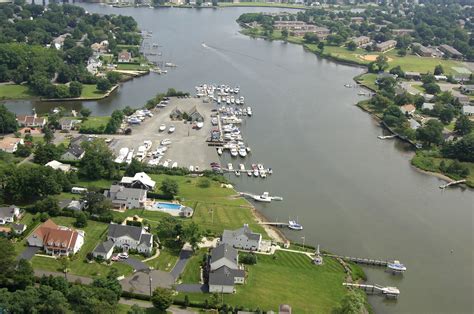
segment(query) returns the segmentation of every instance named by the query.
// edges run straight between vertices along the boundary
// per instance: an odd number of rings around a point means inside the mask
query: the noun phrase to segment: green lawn
[[[26,240],[28,236],[36,227],[40,222],[39,219],[35,220],[36,215],[26,212],[23,216],[20,221],[20,223],[25,224],[27,227],[27,231],[26,229],[24,235],[23,239],[14,243],[15,251],[17,255],[24,251],[26,247]]]
[[[0,84],[0,99],[21,99],[30,98],[36,96],[29,89],[29,87],[25,85],[11,84]]]
[[[377,90],[377,86],[375,83],[375,82],[377,78],[377,74],[373,73],[366,73],[364,74],[359,76],[354,79],[360,84],[372,89],[373,90]]]
[[[94,129],[98,128],[102,126],[105,127],[110,119],[110,116],[91,116],[81,123],[81,127],[90,128],[94,128]]]
[[[200,269],[202,261],[204,256],[207,252],[207,249],[201,249],[194,254],[188,262],[185,269],[181,276],[182,283],[200,283],[201,277],[201,269]]]
[[[141,64],[133,64],[121,63],[117,65],[117,70],[121,70],[136,71],[145,71],[149,70],[149,67],[147,66],[141,66]]]
[[[161,270],[163,271],[170,272],[176,263],[179,257],[179,251],[174,251],[164,248],[160,250],[160,254],[159,257],[152,260],[146,262],[146,264],[153,268],[157,270]]]
[[[71,258],[70,267],[70,273],[72,274],[90,277],[98,277],[105,276],[110,269],[110,266],[94,263],[89,263],[85,262],[86,255],[94,249],[99,242],[104,240],[106,232],[109,224],[88,220],[88,226],[81,229],[85,231],[85,240],[84,244],[80,250],[75,256]],[[57,260],[45,257],[41,257],[35,256],[32,260],[33,267],[36,269],[40,269],[50,271],[56,271],[60,270],[60,265]],[[75,219],[70,217],[55,217],[51,219],[59,225],[72,227]],[[127,275],[132,273],[132,267],[122,263],[115,263],[111,266],[118,269],[120,274]]]
[[[347,290],[342,285],[345,275],[342,268],[335,259],[325,258],[323,266],[314,266],[306,255],[281,251],[276,253],[276,260],[272,256],[258,255],[258,264],[248,267],[248,276],[244,285],[238,286],[236,294],[224,295],[224,303],[235,306],[239,305],[253,309],[258,308],[264,311],[272,310],[276,311],[279,304],[286,303],[291,305],[295,313],[329,313],[338,307]],[[209,294],[188,294],[190,299],[200,301],[210,297]],[[179,294],[177,298],[184,299],[184,294]]]
[[[98,90],[95,84],[83,84],[83,90],[82,88],[81,98],[86,98],[84,99],[90,98],[94,99],[95,98],[99,98],[103,96],[104,96],[105,93],[101,91]]]

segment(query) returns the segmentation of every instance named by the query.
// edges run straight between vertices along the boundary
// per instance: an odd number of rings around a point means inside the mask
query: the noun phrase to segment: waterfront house
[[[130,52],[126,51],[123,51],[118,54],[118,62],[121,63],[130,63],[132,60],[132,56]]]
[[[408,104],[401,106],[400,109],[405,115],[411,115],[415,112],[416,108],[413,104]]]
[[[101,257],[105,260],[109,260],[112,256],[114,249],[115,245],[113,241],[111,240],[106,240],[106,241],[99,243],[96,247],[92,253],[93,257],[96,258]]]
[[[147,190],[138,188],[130,188],[117,184],[112,184],[109,190],[104,190],[104,196],[110,199],[114,208],[121,210],[137,208],[144,208],[147,197]]]
[[[133,177],[125,177],[127,176],[122,177],[121,182],[120,180],[120,185],[130,188],[140,189],[153,190],[156,184],[157,183],[153,180],[152,180],[150,176],[143,172],[138,172],[140,173],[136,173]]]
[[[464,115],[470,116],[474,116],[474,106],[466,105],[468,106],[463,106],[462,111]]]
[[[449,45],[444,44],[439,46],[439,50],[446,54],[449,57],[457,59],[461,59],[463,56],[463,54],[453,47]]]
[[[245,271],[239,267],[237,250],[227,244],[223,243],[211,250],[210,257],[208,262],[209,274],[209,292],[230,293],[234,293],[234,284],[243,284],[245,280]]]
[[[190,111],[189,110],[187,114],[188,116],[188,120],[192,122],[202,122],[204,121],[204,117],[199,113],[195,105]]]
[[[74,127],[75,123],[79,122],[77,121],[79,120],[75,120],[66,118],[61,118],[59,121],[60,126],[61,130],[67,131],[71,131]]]
[[[13,205],[12,206],[4,207],[0,207],[0,225],[3,225],[8,223],[12,223],[19,218],[20,214],[20,209]]]
[[[61,156],[61,160],[70,161],[76,161],[80,160],[84,157],[85,151],[81,146],[77,145],[70,145],[70,146],[66,152]]]
[[[0,151],[3,151],[9,153],[13,153],[17,151],[18,147],[18,145],[22,145],[24,144],[24,140],[22,138],[10,137],[4,137],[4,138],[0,140]]]
[[[51,161],[45,164],[46,167],[50,167],[54,169],[55,170],[60,170],[64,172],[69,172],[71,169],[71,165],[68,164],[64,164],[58,161],[54,160]]]
[[[261,244],[262,238],[261,234],[252,232],[247,224],[246,224],[241,228],[233,231],[229,230],[224,230],[221,238],[221,242],[230,245],[235,248],[256,251],[260,250],[260,246]]]
[[[16,119],[19,125],[23,127],[37,127],[42,128],[46,125],[47,121],[47,118],[43,117],[38,117],[36,113],[33,115],[17,115]]]
[[[94,75],[98,73],[99,67],[100,69],[103,65],[102,61],[99,59],[94,57],[90,57],[87,62],[87,64],[86,68],[88,72]]]
[[[356,45],[357,47],[361,47],[363,45],[370,43],[371,40],[370,39],[368,36],[360,36],[352,39],[352,40]]]
[[[49,219],[37,228],[27,240],[29,246],[40,247],[47,253],[45,254],[67,256],[72,255],[78,252],[84,243],[85,234],[84,231],[72,229],[64,226],[59,226],[51,220]]]
[[[397,41],[395,40],[389,40],[384,42],[376,44],[375,46],[375,50],[380,52],[384,52],[395,47],[397,43]]]
[[[116,224],[110,223],[108,230],[107,240],[113,241],[115,247],[121,248],[127,251],[130,249],[136,250],[141,253],[147,254],[148,255],[152,253],[153,247],[153,235],[147,232],[141,227],[126,225]]]

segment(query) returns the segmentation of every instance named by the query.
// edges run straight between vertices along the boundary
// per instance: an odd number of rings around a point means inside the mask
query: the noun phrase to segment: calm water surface
[[[383,313],[473,313],[473,228],[474,192],[457,188],[442,192],[438,187],[442,182],[437,178],[419,173],[409,166],[410,153],[400,142],[377,140],[382,131],[369,116],[353,105],[360,99],[356,90],[342,87],[363,70],[318,59],[298,46],[248,38],[239,34],[235,20],[241,13],[263,11],[255,8],[205,9],[199,10],[177,9],[119,9],[96,5],[82,5],[91,12],[131,15],[138,21],[140,28],[153,31],[153,42],[160,43],[164,62],[174,62],[179,66],[163,76],[152,74],[124,84],[114,96],[100,102],[66,103],[65,107],[78,109],[82,106],[92,109],[95,115],[109,115],[113,109],[128,106],[140,106],[155,94],[170,87],[194,92],[194,86],[201,83],[224,83],[239,85],[248,102],[253,108],[254,116],[245,122],[243,132],[253,152],[248,161],[264,163],[276,172],[264,181],[243,177],[233,179],[238,189],[258,193],[265,191],[284,197],[284,201],[259,207],[269,219],[287,220],[289,216],[298,218],[305,228],[303,232],[286,232],[290,239],[301,242],[304,235],[307,244],[317,245],[337,253],[370,258],[399,259],[409,267],[404,277],[394,277],[377,268],[366,268],[369,283],[397,286],[402,292],[398,302],[388,302],[379,297],[369,298],[376,312]],[[55,107],[58,103],[40,105],[28,102],[11,102],[7,105],[16,112],[29,112],[34,105],[42,113]]]

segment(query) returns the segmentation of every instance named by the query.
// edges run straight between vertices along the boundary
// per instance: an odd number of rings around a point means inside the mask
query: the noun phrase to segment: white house
[[[7,207],[0,207],[0,225],[2,225],[8,223],[13,223],[20,215],[20,209],[14,206],[9,206]]]
[[[128,177],[124,176],[121,180],[120,184],[123,186],[131,188],[137,188],[149,190],[153,190],[156,184],[156,182],[149,176],[144,172],[139,172],[134,175],[134,177]]]
[[[246,223],[242,228],[233,231],[229,230],[224,230],[223,234],[221,239],[222,243],[226,243],[235,248],[249,250],[260,250],[260,247],[262,238],[261,234],[252,232]]]
[[[114,208],[123,209],[144,208],[147,197],[147,190],[143,189],[135,188],[131,188],[125,187],[121,185],[113,184],[109,190],[104,190],[104,196],[108,198],[112,201]]]
[[[113,241],[115,247],[121,248],[125,250],[134,249],[141,253],[150,254],[152,253],[153,245],[153,235],[147,232],[141,227],[125,225],[115,224],[109,224],[107,239]]]
[[[223,243],[211,250],[211,255],[209,261],[209,276],[208,280],[209,288],[209,292],[224,293],[234,293],[234,284],[243,284],[245,281],[245,271],[239,267],[238,260],[238,253],[236,249],[227,244]]]
[[[112,256],[115,245],[113,241],[112,240],[108,240],[103,242],[102,242],[98,245],[97,246],[92,253],[93,257],[96,258],[100,256],[101,257],[105,260],[109,260]]]
[[[8,153],[13,153],[17,151],[18,147],[19,144],[23,145],[24,144],[24,140],[20,138],[12,137],[6,137],[1,140],[0,141],[0,151],[4,151]]]
[[[464,115],[470,116],[474,115],[474,106],[463,106],[462,111]]]

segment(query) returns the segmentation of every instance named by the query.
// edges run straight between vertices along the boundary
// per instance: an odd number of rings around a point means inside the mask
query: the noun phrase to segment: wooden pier
[[[258,224],[263,225],[268,225],[278,227],[286,227],[290,224],[282,222],[281,222],[261,222]]]
[[[349,283],[343,283],[344,286],[358,288],[363,290],[368,294],[381,294],[385,296],[387,298],[398,298],[398,297],[400,293],[399,289],[395,287],[385,287],[378,285],[365,284]]]
[[[446,184],[439,186],[440,189],[444,189],[451,186],[463,183],[467,182],[466,181],[466,179],[461,179],[463,180],[452,181]]]
[[[354,262],[354,263],[367,265],[378,266],[386,267],[390,262],[385,260],[370,259],[364,258],[345,256],[342,256],[330,254],[324,254],[322,255],[335,258],[339,258],[346,261]]]

